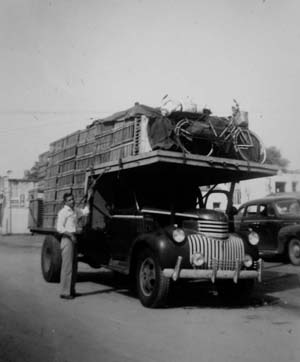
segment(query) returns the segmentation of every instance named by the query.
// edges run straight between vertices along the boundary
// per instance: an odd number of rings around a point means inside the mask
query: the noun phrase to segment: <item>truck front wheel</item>
[[[136,278],[137,284],[137,291],[139,298],[141,302],[145,307],[154,308],[163,306],[167,298],[169,290],[170,279],[165,277],[162,272],[162,269],[156,256],[152,251],[147,249],[140,253],[138,257],[137,266]]]
[[[60,281],[61,259],[61,252],[59,240],[55,237],[51,235],[47,235],[44,241],[42,246],[41,257],[41,264],[42,272],[44,279],[48,282],[56,283]]]

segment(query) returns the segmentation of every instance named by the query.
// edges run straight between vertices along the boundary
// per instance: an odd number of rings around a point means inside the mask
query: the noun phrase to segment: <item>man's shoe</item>
[[[70,300],[74,299],[74,296],[72,295],[60,295],[60,298],[68,300]]]

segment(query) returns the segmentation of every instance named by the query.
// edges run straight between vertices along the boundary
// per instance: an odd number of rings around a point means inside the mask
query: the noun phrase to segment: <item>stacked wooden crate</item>
[[[70,192],[74,195],[76,206],[84,199],[84,190],[86,175],[86,171],[90,169],[111,161],[118,161],[129,156],[138,154],[140,150],[141,130],[141,125],[143,117],[139,117],[108,123],[97,122],[93,125],[83,130],[73,133],[50,144],[50,150],[48,156],[48,163],[44,185],[44,205],[43,228],[51,228],[55,227],[57,213],[63,204],[63,196],[66,192]]]
[[[69,191],[73,184],[74,173],[78,139],[79,135],[79,130],[78,132],[73,133],[50,144],[49,161],[46,173],[44,196],[44,204],[43,227],[46,228],[54,228],[57,214],[62,205],[63,194]]]
[[[141,136],[140,131],[141,117],[136,117],[125,121],[117,122],[111,126],[112,128],[102,132],[103,126],[100,122],[97,126],[98,128],[96,135],[96,146],[95,153],[94,166],[98,166],[102,164],[107,162],[119,160],[139,153],[139,143]]]

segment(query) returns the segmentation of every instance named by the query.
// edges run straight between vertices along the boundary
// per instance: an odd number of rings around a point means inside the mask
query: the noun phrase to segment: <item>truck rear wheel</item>
[[[60,281],[61,261],[61,252],[59,240],[55,237],[51,235],[47,235],[43,243],[41,254],[41,264],[42,272],[44,279],[48,282],[57,283]]]
[[[157,258],[152,251],[148,249],[139,254],[137,264],[136,278],[137,284],[137,292],[140,300],[143,305],[150,308],[155,308],[163,306],[166,301],[168,295],[169,289],[170,279],[165,277],[162,272],[162,270]]]
[[[300,242],[298,239],[294,238],[295,239],[291,239],[288,245],[288,256],[291,263],[298,266],[300,265]]]

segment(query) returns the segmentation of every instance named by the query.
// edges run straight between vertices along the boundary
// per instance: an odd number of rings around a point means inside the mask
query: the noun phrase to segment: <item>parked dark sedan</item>
[[[248,233],[252,230],[258,234],[260,240],[258,245],[261,256],[274,255],[280,255],[287,256],[291,263],[295,265],[300,265],[300,194],[288,194],[273,195],[260,199],[252,200],[240,206],[235,217],[235,228],[237,232]]]

